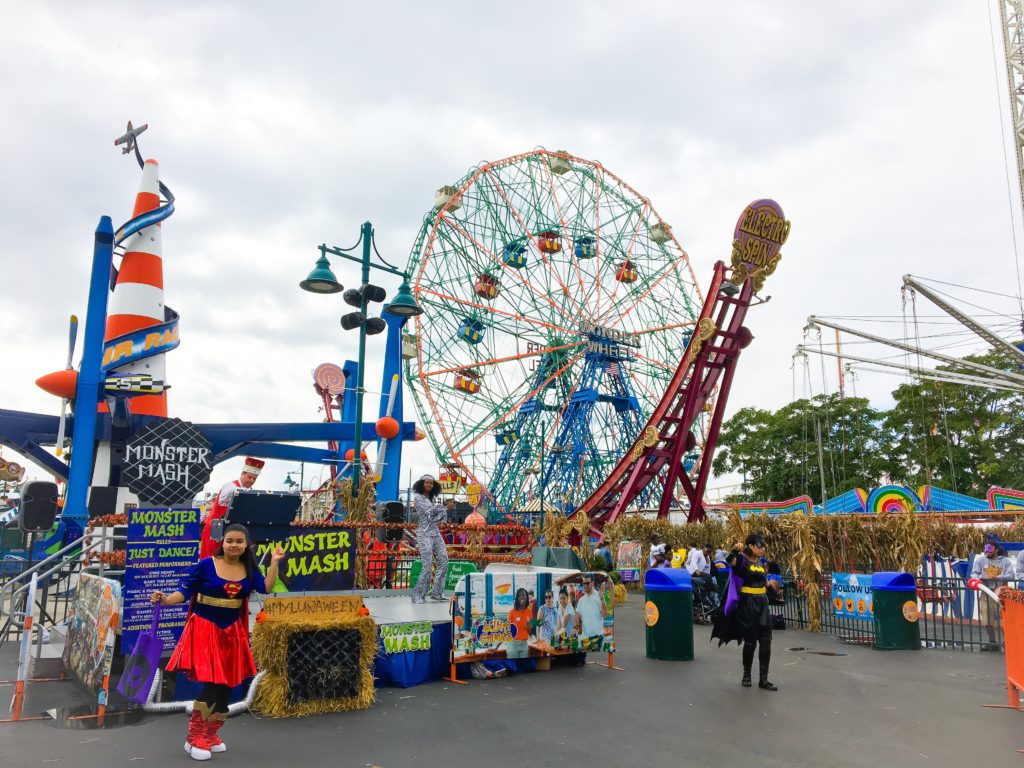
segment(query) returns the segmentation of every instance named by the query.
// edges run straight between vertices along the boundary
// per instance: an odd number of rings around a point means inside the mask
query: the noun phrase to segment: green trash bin
[[[646,654],[648,658],[663,660],[694,660],[692,579],[685,569],[668,569],[649,569],[645,575]]]
[[[891,572],[879,572],[872,575],[872,603],[875,636],[873,648],[884,650],[917,650],[921,648],[918,604],[915,578],[911,573]]]

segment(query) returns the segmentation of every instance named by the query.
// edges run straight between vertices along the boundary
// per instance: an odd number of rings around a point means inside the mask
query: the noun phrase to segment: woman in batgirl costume
[[[768,680],[771,651],[772,630],[767,591],[767,572],[763,562],[765,551],[765,542],[760,534],[755,533],[748,536],[743,544],[737,543],[726,559],[731,571],[728,593],[724,608],[715,618],[712,639],[717,638],[720,646],[734,640],[742,644],[743,675],[741,683],[744,687],[752,687],[751,673],[755,649],[759,652],[759,688],[771,691],[779,689]]]

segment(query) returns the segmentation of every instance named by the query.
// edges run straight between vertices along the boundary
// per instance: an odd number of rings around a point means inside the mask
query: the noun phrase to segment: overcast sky
[[[756,338],[741,360],[729,407],[780,407],[792,396],[791,357],[807,315],[898,314],[903,273],[1018,292],[999,105],[1006,100],[1001,48],[994,68],[990,9],[982,2],[739,3],[671,2],[587,2],[456,3],[10,3],[0,33],[5,119],[0,121],[2,265],[0,408],[56,413],[60,403],[34,386],[35,377],[64,366],[68,314],[84,317],[92,232],[103,213],[122,224],[131,213],[140,170],[111,145],[128,120],[150,125],[140,144],[177,198],[175,215],[163,225],[166,301],[181,313],[181,345],[167,360],[172,415],[193,421],[320,421],[310,373],[317,364],[356,357],[355,336],[339,329],[342,301],[298,290],[322,243],[350,245],[364,220],[373,221],[382,255],[404,265],[436,187],[458,180],[474,165],[542,146],[598,161],[650,199],[689,254],[698,278],[706,287],[714,260],[727,259],[735,220],[747,202],[765,196],[779,200],[793,226],[781,263],[764,290],[773,300],[751,311],[748,322]],[[882,376],[858,379],[858,391],[883,404],[896,381]],[[406,456],[413,475],[436,468],[424,441]],[[261,486],[278,490],[290,464],[272,463]],[[238,461],[218,467],[212,485],[237,476]],[[342,283],[357,283],[356,268],[334,264]],[[379,357],[367,372],[368,387],[379,388]]]

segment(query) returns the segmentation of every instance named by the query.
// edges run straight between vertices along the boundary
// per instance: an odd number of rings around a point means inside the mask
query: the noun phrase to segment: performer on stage
[[[244,462],[243,469],[239,479],[229,482],[222,486],[202,527],[201,538],[200,559],[213,556],[218,550],[219,542],[211,538],[211,527],[214,520],[221,519],[226,515],[234,494],[240,489],[251,489],[266,462],[260,459],[247,457]]]
[[[212,752],[224,752],[227,748],[217,734],[227,715],[230,690],[256,674],[248,638],[248,595],[253,592],[269,593],[277,580],[280,561],[286,556],[282,547],[275,547],[265,577],[260,574],[251,549],[247,529],[238,523],[226,526],[223,539],[215,556],[202,559],[195,565],[176,591],[168,594],[158,591],[152,593],[151,602],[170,607],[190,600],[190,609],[182,635],[167,665],[167,671],[184,671],[190,680],[205,684],[193,707],[184,749],[195,760],[209,760]]]
[[[759,564],[765,553],[765,542],[760,534],[755,533],[748,536],[744,544],[737,543],[726,559],[731,569],[729,588],[725,606],[715,619],[711,639],[718,638],[720,646],[733,640],[742,641],[743,677],[741,683],[744,687],[751,687],[751,672],[755,648],[759,649],[759,688],[772,691],[779,689],[768,680],[772,639],[771,618],[767,596],[767,576],[765,567]]]
[[[422,476],[413,486],[413,505],[418,517],[417,540],[422,568],[412,596],[412,603],[417,604],[424,604],[428,589],[431,585],[431,567],[435,568],[430,596],[431,600],[444,601],[443,591],[447,573],[448,559],[446,546],[439,529],[440,524],[447,521],[447,512],[455,506],[449,501],[446,506],[435,501],[441,490],[439,485],[430,474]]]

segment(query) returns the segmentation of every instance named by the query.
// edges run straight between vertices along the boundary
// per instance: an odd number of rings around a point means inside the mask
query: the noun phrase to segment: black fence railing
[[[965,651],[1004,651],[1004,645],[1001,610],[992,599],[982,592],[969,589],[964,579],[955,576],[945,577],[927,577],[917,578],[918,592],[919,620],[923,647]]]
[[[366,586],[370,589],[406,589],[414,586],[411,579],[413,564],[419,561],[419,555],[400,551],[372,551],[359,555],[364,558],[366,570]]]
[[[1000,609],[986,594],[969,588],[964,578],[954,575],[937,576],[925,575],[916,578],[916,594],[922,647],[972,652],[985,651],[1003,651],[1004,643]],[[873,622],[836,615],[831,596],[831,573],[824,573],[817,585],[820,608],[821,632],[851,644],[872,645],[875,635]],[[783,605],[772,607],[773,612],[782,616],[788,628],[809,629],[810,617],[807,602],[807,589],[816,588],[787,578],[785,585],[785,601]]]
[[[873,623],[836,614],[831,597],[831,573],[822,574],[821,579],[817,585],[820,609],[820,632],[840,638],[844,642],[861,645],[869,645],[873,643],[874,637]],[[813,589],[816,585],[807,585],[787,579],[784,586],[784,603],[779,606],[772,606],[773,613],[780,614],[789,628],[810,629],[811,619],[808,603],[807,589]]]

